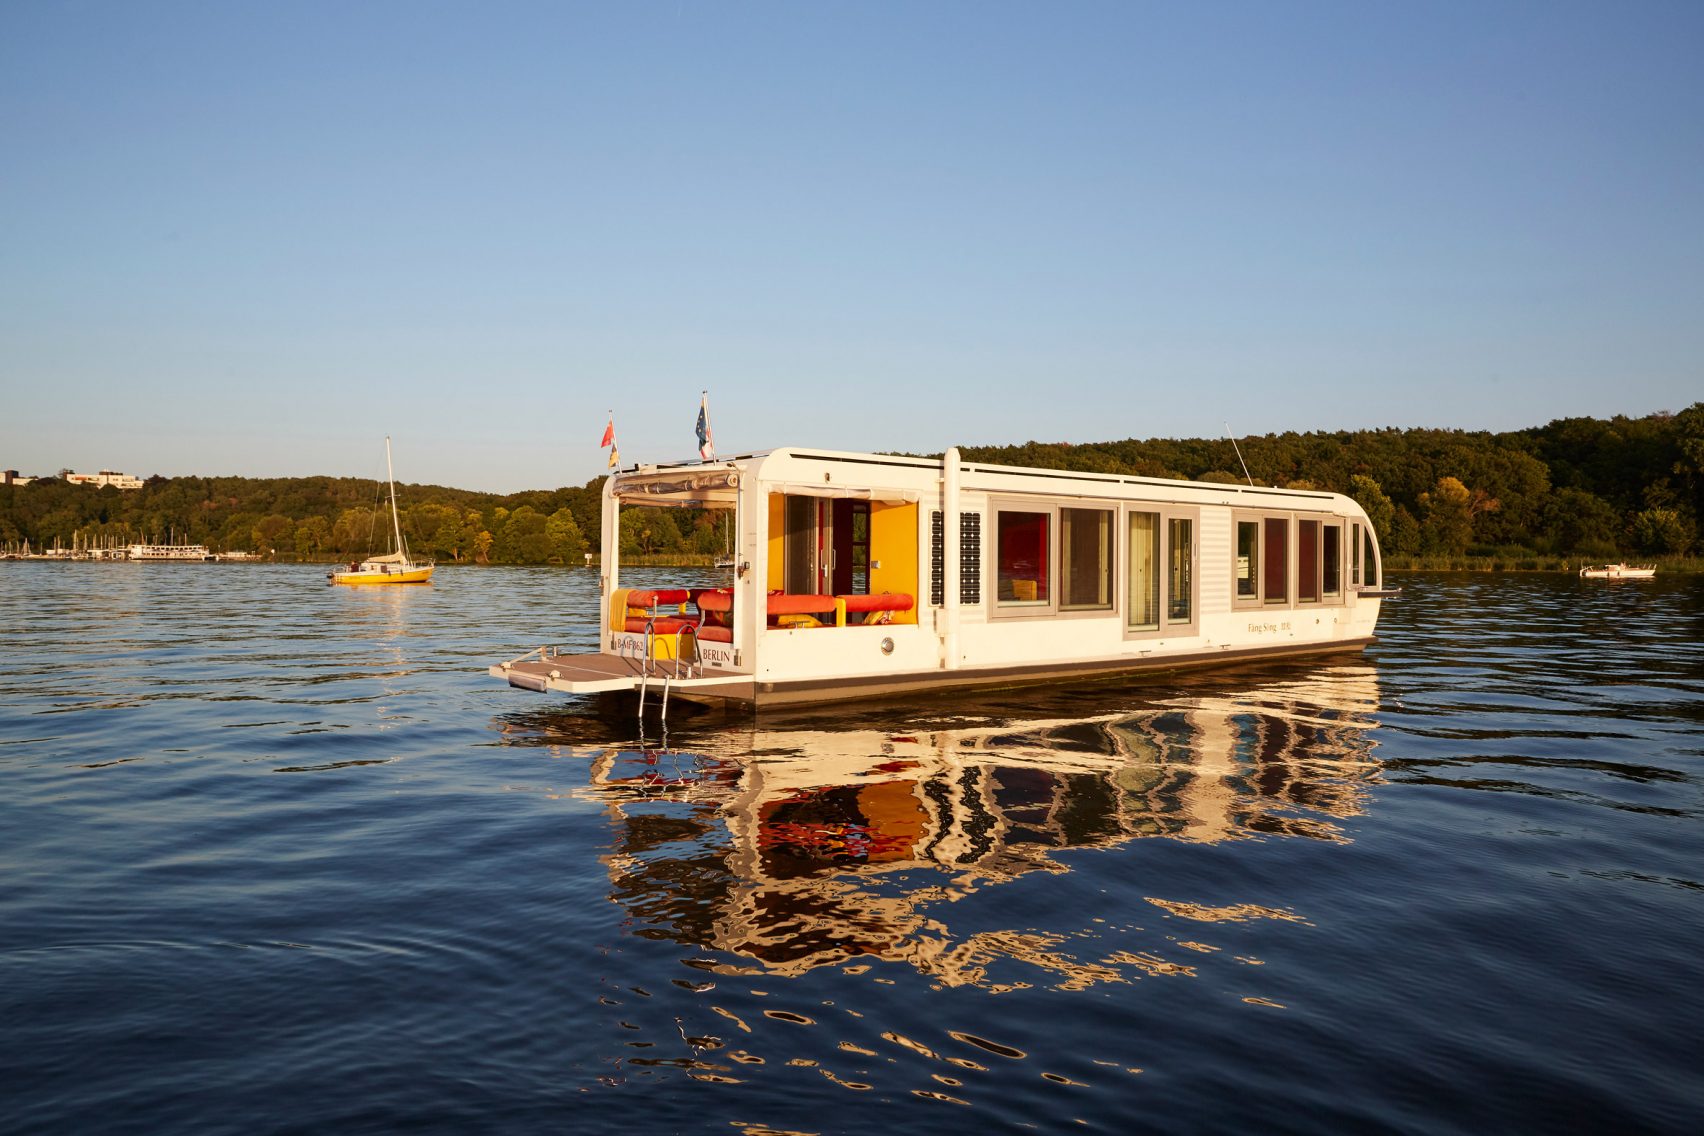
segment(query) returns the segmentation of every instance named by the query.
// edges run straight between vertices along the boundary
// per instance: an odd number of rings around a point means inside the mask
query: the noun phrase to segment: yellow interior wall
[[[872,502],[870,514],[870,556],[869,589],[871,593],[906,593],[914,596],[913,610],[893,613],[893,623],[917,623],[917,610],[926,598],[920,593],[919,560],[917,533],[918,507],[916,503],[894,503]]]
[[[784,574],[784,543],[785,513],[784,494],[770,493],[768,500],[767,580],[766,587],[769,591],[778,591],[783,588]]]

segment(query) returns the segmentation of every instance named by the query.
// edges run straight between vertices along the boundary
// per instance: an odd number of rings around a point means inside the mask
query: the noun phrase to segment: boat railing
[[[502,668],[506,670],[537,656],[541,661],[549,658],[553,655],[560,654],[560,649],[547,646],[540,646],[501,664]]]
[[[648,620],[644,633],[644,664],[641,675],[638,717],[643,722],[649,684],[654,670],[660,672],[663,683],[659,721],[665,723],[671,686],[675,680],[696,677],[698,670],[697,634],[692,624],[679,625],[671,630],[659,632],[655,626],[656,619]],[[663,658],[672,658],[672,670],[661,668],[658,652],[659,641],[668,648]]]

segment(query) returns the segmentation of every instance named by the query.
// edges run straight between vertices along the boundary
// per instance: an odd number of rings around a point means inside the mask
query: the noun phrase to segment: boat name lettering
[[[1293,627],[1290,621],[1279,622],[1249,623],[1248,628],[1249,633],[1269,633],[1290,631]]]

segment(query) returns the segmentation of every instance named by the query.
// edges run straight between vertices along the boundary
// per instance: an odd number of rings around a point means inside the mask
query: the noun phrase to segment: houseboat
[[[1372,640],[1383,597],[1377,540],[1363,508],[1343,494],[1002,466],[963,461],[956,448],[936,459],[781,448],[712,462],[637,466],[607,478],[602,505],[599,650],[591,654],[543,647],[489,669],[516,688],[577,694],[627,692],[764,706],[1074,679],[1360,649]],[[728,510],[735,534],[733,580],[725,587],[634,588],[623,582],[620,526],[635,508]]]

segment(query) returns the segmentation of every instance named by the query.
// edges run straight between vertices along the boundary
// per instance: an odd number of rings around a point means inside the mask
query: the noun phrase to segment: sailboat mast
[[[395,538],[395,551],[406,556],[406,550],[403,544],[397,509],[391,451],[391,439],[387,434],[386,439],[387,469],[387,477],[390,489],[390,501],[393,518],[393,530]]]

